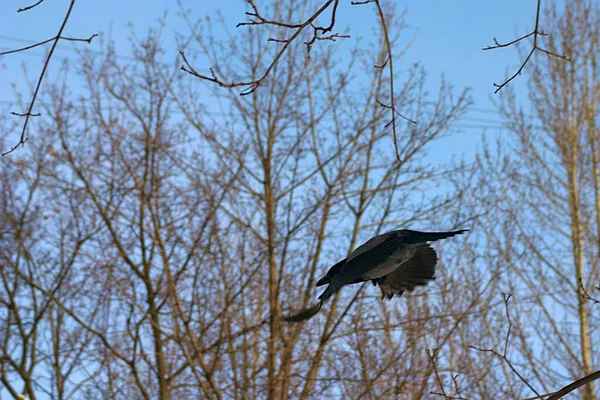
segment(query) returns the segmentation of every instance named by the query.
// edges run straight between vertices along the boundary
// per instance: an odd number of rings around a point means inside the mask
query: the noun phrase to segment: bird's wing
[[[407,246],[404,242],[404,238],[396,232],[391,232],[372,239],[353,252],[336,276],[336,280],[342,284],[349,284],[377,278],[388,274],[400,264],[402,260],[408,257],[411,246]],[[393,266],[391,262],[391,258],[398,260]]]
[[[421,244],[416,247],[414,254],[409,260],[402,264],[392,272],[377,281],[384,297],[390,299],[396,294],[401,295],[405,291],[412,291],[417,286],[423,286],[427,285],[429,281],[435,279],[435,268],[437,261],[437,255],[434,249],[428,244]]]
[[[355,258],[364,254],[372,250],[385,243],[389,243],[391,239],[392,240],[396,240],[399,238],[398,231],[391,231],[374,237],[370,239],[363,244],[356,248],[350,255],[347,260],[348,262]]]
[[[429,242],[435,241],[447,238],[467,232],[469,231],[465,229],[461,230],[442,232],[425,232],[410,230],[403,230],[397,231],[403,238],[404,242],[408,244],[413,244]]]

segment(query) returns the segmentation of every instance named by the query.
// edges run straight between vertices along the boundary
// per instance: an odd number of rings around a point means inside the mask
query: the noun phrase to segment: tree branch
[[[20,8],[16,11],[19,12],[17,13],[27,11],[32,9],[36,7],[46,0],[39,0],[39,1],[32,5],[24,7],[25,8]]]
[[[517,71],[510,77],[501,84],[493,83],[496,89],[493,93],[498,93],[501,89],[514,79],[521,74],[526,65],[535,51],[538,50],[550,56],[558,57],[567,61],[571,62],[570,57],[551,52],[538,46],[538,36],[547,36],[547,34],[539,30],[539,25],[541,5],[541,0],[537,0],[537,5],[535,26],[533,31],[516,39],[506,43],[499,43],[495,37],[493,38],[494,42],[494,45],[483,48],[483,50],[489,50],[508,47],[517,43],[529,37],[533,36],[533,46],[526,58]]]
[[[507,365],[527,387],[539,397],[540,395],[527,380],[517,370],[507,356],[508,345],[512,328],[512,322],[510,316],[508,305],[509,300],[512,296],[512,293],[502,293],[505,306],[505,311],[508,323],[508,327],[502,354],[493,349],[484,349],[474,346],[468,346],[471,348],[481,352],[487,352],[491,353],[504,361]]]
[[[600,370],[597,371],[582,378],[564,387],[547,398],[547,400],[560,400],[564,396],[569,393],[577,389],[582,386],[583,386],[600,378]]]
[[[407,121],[416,124],[416,121],[402,115],[395,107],[394,76],[392,49],[385,17],[379,0],[368,0],[366,1],[352,1],[351,5],[362,5],[370,3],[374,3],[376,5],[381,24],[383,36],[385,43],[388,56],[385,62],[379,66],[375,66],[375,68],[383,69],[387,65],[389,69],[390,99],[390,105],[384,104],[377,100],[378,105],[391,110],[392,118],[384,127],[392,126],[393,139],[396,156],[398,162],[402,162],[399,151],[397,140],[396,114]]]
[[[27,111],[23,113],[11,112],[12,115],[25,117],[20,137],[17,144],[15,145],[7,151],[2,153],[2,156],[9,154],[16,150],[19,146],[24,145],[28,138],[26,135],[26,131],[30,117],[39,116],[39,113],[33,113],[33,108],[36,100],[44,77],[51,59],[60,40],[77,41],[84,41],[90,44],[94,37],[99,36],[95,33],[86,39],[63,37],[62,34],[70,15],[76,0],[71,0],[71,2],[60,27],[56,36],[38,43],[18,49],[0,53],[0,56],[27,50],[51,42],[53,42],[49,52],[46,58],[41,72],[37,82],[35,90]],[[25,11],[35,7],[45,0],[40,0],[36,4],[18,10],[17,12]]]
[[[228,88],[245,87],[240,93],[241,97],[252,93],[258,88],[273,69],[295,40],[299,37],[303,30],[309,26],[313,27],[314,33],[312,39],[306,42],[307,49],[309,57],[313,45],[316,40],[329,40],[334,41],[338,38],[347,38],[350,36],[336,34],[319,37],[318,33],[324,34],[331,31],[335,24],[335,19],[339,0],[327,0],[315,13],[302,23],[287,23],[275,20],[264,18],[259,12],[253,0],[247,0],[248,4],[252,7],[253,12],[246,12],[246,15],[252,17],[249,22],[242,22],[237,24],[236,27],[251,25],[269,25],[291,29],[297,29],[294,33],[286,39],[269,38],[268,41],[284,44],[282,48],[278,51],[273,60],[260,78],[248,81],[229,82],[217,77],[212,67],[210,69],[211,75],[209,76],[198,73],[191,65],[185,56],[183,51],[179,52],[182,56],[184,63],[181,67],[182,70],[200,79],[215,83],[221,87]],[[329,8],[333,3],[333,10],[330,25],[326,27],[322,27],[314,26],[313,23],[321,14]]]

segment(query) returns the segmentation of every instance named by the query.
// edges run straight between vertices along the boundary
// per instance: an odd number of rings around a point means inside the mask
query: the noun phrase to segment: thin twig
[[[2,56],[10,54],[28,50],[45,44],[55,40],[55,37],[39,42],[31,45],[16,49],[2,52],[0,52],[0,56]]]
[[[390,99],[390,105],[387,105],[377,100],[377,103],[382,107],[390,109],[392,114],[392,119],[384,126],[387,127],[392,126],[393,139],[396,156],[398,162],[402,162],[400,156],[397,138],[396,115],[397,114],[407,121],[415,124],[418,123],[414,120],[404,116],[395,107],[394,74],[392,48],[384,13],[379,0],[368,0],[364,1],[352,1],[351,5],[362,5],[372,3],[376,5],[381,24],[383,36],[386,45],[387,57],[385,62],[379,66],[375,66],[375,68],[382,69],[387,65],[389,69]]]
[[[583,298],[588,300],[594,303],[595,304],[600,304],[600,300],[597,299],[591,296],[586,289],[581,278],[579,280],[579,284],[582,290],[582,292]],[[599,286],[595,288],[595,289],[600,291],[600,284]]]
[[[42,115],[39,113],[34,113],[28,114],[26,113],[10,112],[11,116],[12,115],[23,117],[26,117],[28,115],[32,117],[36,117]]]
[[[329,32],[331,32],[335,24],[337,8],[340,0],[335,0],[333,7],[330,24],[326,27],[322,27],[311,25],[313,28],[313,37],[308,41],[304,43],[307,47],[307,55],[310,59],[310,52],[312,47],[316,40],[330,40],[335,41],[335,38],[349,38],[349,35],[343,35],[335,34],[327,36],[318,36],[319,32],[323,35]]]
[[[314,41],[318,40],[317,35],[320,31],[323,34],[331,31],[335,23],[335,17],[339,0],[327,0],[315,13],[302,23],[289,23],[268,19],[261,15],[253,0],[247,0],[248,4],[252,7],[253,11],[245,13],[252,18],[247,22],[238,23],[236,27],[251,25],[269,25],[287,28],[296,30],[288,39],[269,38],[268,41],[284,44],[282,48],[277,52],[274,58],[261,77],[257,79],[249,81],[227,82],[218,77],[212,68],[210,70],[211,76],[201,74],[195,70],[185,56],[183,51],[179,52],[182,56],[184,63],[181,67],[182,70],[200,79],[215,83],[221,87],[228,88],[245,87],[240,93],[241,97],[252,93],[259,87],[291,45],[300,35],[305,28],[312,26],[315,32],[313,38],[306,43],[309,54]],[[334,4],[330,25],[326,27],[316,27],[312,24],[327,8]],[[348,35],[331,35],[328,37],[324,37],[320,40],[330,40],[335,41],[336,38],[344,38]]]
[[[349,311],[349,310],[358,298],[360,294],[364,288],[367,283],[368,282],[364,282],[359,288],[356,292],[352,299],[347,305],[342,313],[332,328],[331,328],[330,332],[325,335],[323,339],[325,343],[329,340],[341,322],[342,320]]]
[[[458,375],[453,375],[452,378],[455,388],[456,395],[457,393],[458,395],[461,391],[458,384],[457,379],[459,375],[457,374]]]
[[[531,32],[519,38],[507,43],[503,44],[499,43],[495,37],[493,38],[495,45],[493,46],[488,46],[482,49],[485,50],[489,50],[499,48],[507,47],[512,45],[531,36],[535,34],[535,32]],[[547,35],[544,33],[540,32],[537,34],[542,35]]]
[[[430,394],[442,397],[446,400],[467,400],[466,398],[459,396],[449,396],[439,392],[434,391],[430,391],[429,394]]]
[[[493,38],[494,42],[493,46],[488,45],[482,50],[489,50],[508,47],[517,43],[529,37],[533,36],[533,45],[525,60],[517,71],[510,77],[501,84],[493,83],[496,89],[493,93],[498,93],[501,89],[514,79],[521,74],[526,65],[535,51],[538,50],[548,55],[563,59],[567,61],[571,62],[571,58],[567,56],[562,55],[549,51],[538,46],[538,36],[547,36],[547,34],[539,30],[539,25],[541,5],[541,0],[538,0],[536,13],[535,26],[533,31],[516,39],[506,43],[499,43],[495,37]]]
[[[376,100],[377,104],[384,108],[387,108],[393,110],[399,116],[405,120],[414,124],[415,124],[418,122],[403,115],[393,108],[392,106],[385,104],[378,100]],[[390,125],[391,123],[391,121],[385,125],[386,127]]]
[[[445,391],[443,382],[440,376],[437,366],[436,361],[436,357],[438,349],[434,348],[435,349],[426,349],[426,352],[432,364],[436,377],[439,386],[441,390],[441,395],[446,399],[448,399],[448,396]]]
[[[39,0],[38,2],[32,5],[24,7],[25,8],[20,8],[16,11],[19,12],[17,13],[27,11],[32,9],[36,7],[41,4],[41,3],[46,0]]]
[[[534,393],[539,397],[541,396],[525,378],[519,373],[510,360],[507,356],[508,342],[509,342],[512,326],[512,322],[510,316],[508,304],[509,301],[512,296],[512,293],[503,293],[502,294],[505,306],[505,310],[507,318],[508,323],[508,327],[503,350],[503,353],[499,353],[499,352],[493,349],[485,349],[474,346],[468,346],[471,348],[478,351],[483,352],[487,352],[491,353],[504,361],[507,365],[520,380]]]
[[[252,8],[254,12],[245,12],[245,14],[256,19],[251,19],[247,22],[241,22],[236,25],[236,29],[238,27],[252,25],[270,25],[282,27],[292,29],[296,28],[300,28],[304,25],[301,23],[297,23],[295,24],[291,23],[287,23],[275,20],[266,19],[259,13],[258,9],[253,0],[247,0],[247,2]]]
[[[506,357],[508,348],[508,345],[510,337],[512,326],[512,322],[510,316],[508,305],[508,303],[511,297],[512,297],[512,293],[509,292],[508,294],[504,293],[502,293],[503,298],[505,306],[505,311],[507,319],[509,325],[508,326],[507,333],[505,338],[505,342],[503,352],[503,357]]]
[[[55,37],[39,43],[23,48],[2,53],[0,55],[8,54],[26,50],[51,42],[53,42],[52,46],[46,58],[40,75],[38,79],[34,93],[28,108],[26,112],[22,113],[11,112],[10,114],[25,117],[25,119],[18,143],[9,150],[3,153],[2,156],[9,154],[16,150],[19,146],[24,145],[28,139],[25,135],[30,117],[39,116],[39,113],[33,113],[33,108],[39,92],[43,79],[48,68],[49,63],[60,40],[77,41],[83,41],[90,43],[97,34],[95,34],[86,39],[71,38],[61,36],[70,16],[76,0],[71,0],[69,7],[56,36]],[[26,9],[30,9],[40,4],[42,2],[40,1]]]
[[[10,54],[24,51],[29,50],[36,47],[41,46],[57,39],[56,36],[46,40],[29,45],[24,47],[2,52],[0,52],[0,56],[6,55]],[[94,38],[98,36],[98,34],[94,34],[87,38],[79,38],[63,37],[59,37],[60,41],[61,40],[92,43],[91,42]]]

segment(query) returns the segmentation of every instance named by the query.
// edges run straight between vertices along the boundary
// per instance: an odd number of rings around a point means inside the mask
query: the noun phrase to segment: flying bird
[[[290,315],[282,317],[284,321],[295,322],[306,320],[317,314],[325,301],[346,285],[369,281],[374,285],[378,285],[382,293],[382,298],[390,299],[395,295],[401,296],[404,291],[413,291],[416,286],[426,286],[430,280],[435,280],[435,268],[437,261],[437,255],[434,249],[427,243],[451,237],[469,231],[465,229],[445,232],[423,232],[403,229],[391,231],[374,237],[357,248],[346,258],[333,265],[327,272],[325,276],[317,282],[316,286],[328,285],[325,290],[319,297],[319,302],[315,305]]]

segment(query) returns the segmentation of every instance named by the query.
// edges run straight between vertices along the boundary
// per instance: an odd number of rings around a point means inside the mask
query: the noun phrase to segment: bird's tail
[[[442,232],[430,232],[410,231],[407,239],[408,244],[418,243],[429,242],[435,241],[447,238],[470,231],[466,229],[461,230]]]
[[[301,310],[296,312],[296,313],[285,316],[282,316],[282,320],[289,322],[298,322],[310,319],[319,312],[324,302],[329,298],[336,293],[339,287],[335,282],[330,282],[326,289],[319,297],[319,302],[312,306]]]
[[[286,315],[281,317],[283,321],[290,322],[299,322],[307,320],[311,318],[318,313],[322,306],[323,302],[319,301],[318,303],[308,308],[303,309],[293,314]]]

